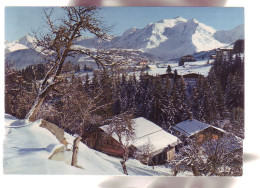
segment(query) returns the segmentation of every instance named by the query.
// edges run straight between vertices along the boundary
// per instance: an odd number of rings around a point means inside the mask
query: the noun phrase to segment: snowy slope
[[[244,26],[243,24],[238,26],[233,29],[226,31],[218,31],[215,33],[214,33],[213,37],[219,41],[223,43],[227,43],[230,44],[234,42],[239,39],[244,39]]]
[[[22,44],[17,41],[10,42],[6,41],[5,42],[5,53],[8,53],[13,52],[17,50],[28,49],[28,47]]]
[[[26,123],[22,120],[18,120],[12,117],[13,116],[5,115],[6,129],[6,136],[4,141],[4,145],[3,149],[4,153],[3,165],[4,169],[4,173],[9,174],[54,174],[79,173],[83,173],[81,169],[74,168],[68,165],[64,165],[63,162],[57,162],[49,160],[48,159],[51,155],[54,149],[60,146],[60,144],[56,138],[50,132],[45,129],[38,126],[40,122],[39,120],[34,123]]]
[[[29,65],[37,64],[46,62],[44,60],[44,59],[43,55],[37,51],[33,49],[29,48],[24,48],[26,49],[21,49],[13,51],[14,52],[6,53],[5,58],[6,62],[13,62],[15,67],[15,68],[20,69],[27,67]]]
[[[119,158],[112,157],[88,148],[88,147],[80,142],[79,146],[78,159],[77,165],[82,168],[78,168],[70,166],[71,161],[72,151],[67,150],[57,154],[52,157],[52,160],[48,159],[53,153],[56,148],[60,148],[62,146],[53,134],[50,133],[47,129],[40,127],[41,120],[31,123],[26,122],[26,120],[20,120],[6,114],[5,117],[5,135],[3,151],[3,169],[5,174],[76,174],[99,175],[123,175],[123,173]],[[138,160],[131,159],[126,162],[129,175],[141,175],[150,176],[154,175],[161,176],[170,175],[170,169],[163,166],[157,166],[154,171],[151,167],[141,164]],[[75,137],[65,133],[66,140],[72,145]]]

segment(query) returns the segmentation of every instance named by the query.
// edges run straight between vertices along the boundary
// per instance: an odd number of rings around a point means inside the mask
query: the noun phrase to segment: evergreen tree
[[[191,100],[192,102],[191,109],[193,113],[194,118],[200,120],[202,119],[203,115],[202,105],[200,104],[202,104],[203,96],[203,87],[204,79],[203,77],[199,77],[197,82],[193,89],[192,96],[192,100]]]
[[[90,81],[89,76],[87,73],[85,79],[84,88],[86,93],[89,93],[91,88],[90,87]]]
[[[244,53],[244,40],[242,39],[238,39],[240,40],[235,41],[233,49],[234,53],[237,54]]]
[[[88,68],[87,70],[87,67],[85,63],[83,70],[85,72],[87,72]]]
[[[169,64],[166,71],[166,73],[170,74],[172,71],[171,66]]]
[[[226,103],[230,110],[231,109],[238,107],[243,108],[244,106],[244,101],[243,86],[242,81],[238,73],[233,74],[235,75],[231,74],[230,75],[229,74],[228,81],[225,94],[226,102]]]
[[[186,84],[182,75],[181,77],[178,81],[178,88],[180,97],[179,98],[181,106],[180,104],[179,109],[181,116],[181,120],[183,121],[187,119],[188,119],[189,108],[188,103],[188,96],[187,91]]]

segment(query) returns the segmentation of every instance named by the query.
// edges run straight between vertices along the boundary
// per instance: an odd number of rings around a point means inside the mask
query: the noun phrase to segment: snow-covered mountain
[[[37,46],[33,43],[37,40],[29,35],[25,35],[25,36],[21,38],[18,40],[13,41],[11,42],[5,41],[5,51],[6,53],[13,52],[18,50],[22,50],[31,48],[35,48]]]
[[[244,39],[244,24],[238,26],[233,29],[226,31],[218,31],[214,33],[213,37],[217,40],[223,43],[229,43],[229,44],[234,42],[239,39]]]
[[[17,41],[11,42],[5,41],[5,53],[8,53],[13,52],[18,50],[27,49],[28,49],[28,47],[22,44],[15,42]]]
[[[167,60],[179,58],[184,55],[198,53],[196,52],[207,51],[224,46],[226,46],[234,42],[238,39],[244,38],[244,26],[240,25],[233,29],[228,31],[217,31],[213,28],[202,23],[195,19],[188,20],[181,17],[177,17],[172,19],[164,19],[158,22],[148,24],[147,26],[141,29],[137,28],[131,28],[127,30],[120,36],[111,37],[109,41],[101,42],[96,38],[84,37],[79,38],[75,43],[76,48],[89,48],[93,49],[96,48],[119,49],[130,49],[139,50],[143,52],[151,54],[156,57]],[[16,41],[10,42],[5,41],[5,46],[6,58],[12,61],[16,64],[20,64],[19,67],[24,63],[29,64],[33,64],[40,61],[41,57],[40,53],[40,48],[35,46],[33,37],[26,35],[26,36]],[[23,52],[25,59],[21,58],[23,57]]]
[[[19,43],[29,48],[36,48],[36,43],[35,45],[36,39],[29,35],[25,35],[25,36],[21,38],[16,42]]]
[[[20,48],[20,49],[13,51],[9,53],[6,53],[5,58],[6,63],[7,63],[9,62],[14,63],[15,68],[20,69],[24,68],[30,65],[44,63],[44,56],[39,52],[34,49],[28,48],[23,48],[25,49]],[[21,47],[17,45],[16,47]]]
[[[221,47],[231,43],[243,36],[243,27],[241,26],[237,27],[240,29],[235,29],[227,31],[228,35],[233,37],[225,37],[221,38],[221,32],[216,31],[215,29],[202,23],[195,19],[188,20],[181,17],[177,17],[173,19],[165,19],[155,23],[151,23],[142,29],[134,28],[129,29],[124,32],[121,36],[113,37],[109,42],[105,42],[101,45],[94,39],[88,39],[78,40],[76,44],[89,47],[99,46],[98,45],[105,47],[106,48],[138,49],[152,54],[158,57],[166,59],[171,59],[180,57],[184,55],[191,54],[202,51],[206,51]]]

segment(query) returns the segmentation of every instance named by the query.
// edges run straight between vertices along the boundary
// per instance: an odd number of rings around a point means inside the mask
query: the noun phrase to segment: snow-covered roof
[[[194,120],[187,120],[179,123],[174,126],[173,129],[176,130],[181,133],[188,137],[189,137],[197,133],[202,131],[207,128],[211,126],[211,125],[201,122],[197,120],[193,119]]]
[[[176,145],[178,143],[179,139],[171,134],[165,131],[160,127],[154,123],[142,117],[137,118],[133,119],[134,123],[133,126],[135,129],[135,139],[130,143],[138,149],[145,145],[150,144],[153,148],[154,153],[155,151],[162,150],[169,145],[172,146]],[[99,128],[105,131],[108,126],[109,125],[105,125]],[[117,136],[113,134],[112,136],[115,140],[119,141]]]
[[[155,65],[146,65],[150,68],[157,68],[157,66]]]

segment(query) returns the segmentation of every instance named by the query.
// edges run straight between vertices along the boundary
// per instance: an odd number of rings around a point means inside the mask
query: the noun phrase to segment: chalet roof
[[[159,75],[161,78],[167,78],[165,77],[171,78],[175,78],[176,75],[173,73],[168,73]],[[176,76],[179,78],[182,76],[178,75]]]
[[[221,48],[215,49],[216,53],[218,51],[233,51],[233,48],[229,47],[231,48],[225,47],[227,48]]]
[[[204,130],[209,127],[211,127],[211,125],[201,122],[197,120],[193,119],[194,120],[187,120],[179,123],[174,126],[173,129],[176,130],[181,133],[188,137],[189,137]]]
[[[178,75],[180,74],[176,75],[173,73],[168,73],[159,75],[161,78],[167,78],[165,77],[172,78],[176,78],[174,77],[178,78],[182,78],[180,77],[183,76],[183,78],[199,78],[201,75],[202,77],[202,75],[194,73],[187,74],[183,75]]]
[[[192,73],[188,74],[183,75],[183,78],[197,78],[202,75],[199,75],[201,74]]]
[[[157,69],[157,66],[155,65],[147,65],[148,68],[153,69]]]
[[[153,149],[154,152],[160,150],[162,150],[169,145],[174,146],[178,143],[179,139],[171,134],[165,131],[160,127],[154,123],[142,117],[137,118],[133,119],[134,123],[135,133],[135,138],[131,144],[137,148],[137,149],[149,143],[153,146],[154,150]],[[106,132],[106,127],[107,129],[108,125],[104,125],[106,126],[99,127]],[[118,141],[118,137],[116,135],[112,135],[113,138]]]

